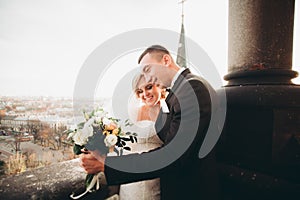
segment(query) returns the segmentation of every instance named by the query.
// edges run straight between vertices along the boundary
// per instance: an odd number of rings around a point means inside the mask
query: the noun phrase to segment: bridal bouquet
[[[77,125],[77,127],[69,131],[68,139],[71,139],[74,143],[73,150],[76,155],[90,151],[94,151],[96,150],[103,154],[111,154],[122,155],[124,150],[131,150],[129,146],[127,146],[126,142],[129,141],[133,143],[137,142],[136,133],[126,132],[123,131],[121,125],[119,124],[120,120],[109,116],[107,112],[102,108],[98,108],[89,113],[84,111],[83,113],[85,120]],[[103,174],[99,173],[97,174],[88,174],[85,181],[86,191],[82,194],[78,196],[71,195],[70,197],[74,199],[78,199],[87,193],[97,190],[100,188],[99,180]],[[132,125],[129,120],[125,120],[124,126],[128,126]]]

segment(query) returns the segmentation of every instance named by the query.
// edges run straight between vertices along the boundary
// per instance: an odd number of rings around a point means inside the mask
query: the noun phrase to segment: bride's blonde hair
[[[132,82],[132,88],[135,93],[138,99],[138,95],[137,92],[141,83],[144,82],[146,83],[146,80],[144,75],[142,74],[137,74],[134,78]],[[156,84],[155,85],[155,86],[160,87],[158,88],[162,89],[161,94],[161,98],[164,98],[162,99],[166,98],[166,88],[161,86],[162,85]],[[154,83],[152,84],[154,85]]]

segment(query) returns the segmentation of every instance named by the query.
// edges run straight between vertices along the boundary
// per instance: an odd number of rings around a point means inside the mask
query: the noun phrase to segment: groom
[[[140,154],[134,154],[117,157],[107,157],[104,155],[86,154],[82,154],[81,159],[81,164],[87,173],[93,174],[100,171],[104,172],[108,186],[150,179],[159,177],[161,181],[161,200],[192,199],[218,199],[219,193],[216,166],[213,150],[205,158],[199,159],[198,153],[205,137],[211,119],[212,107],[212,103],[215,97],[215,92],[209,84],[203,79],[192,74],[189,69],[181,68],[175,63],[167,49],[159,45],[153,45],[146,49],[140,56],[138,61],[141,66],[141,72],[149,82],[155,82],[171,89],[166,101],[169,109],[161,109],[155,125],[156,130],[159,137],[164,143],[163,147],[152,151]]]

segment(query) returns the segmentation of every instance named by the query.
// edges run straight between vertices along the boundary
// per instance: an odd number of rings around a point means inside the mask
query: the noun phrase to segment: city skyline
[[[128,31],[144,28],[157,28],[180,32],[181,22],[181,7],[179,0],[153,1],[137,1],[131,0],[123,1],[119,0],[113,1],[83,1],[79,0],[52,1],[40,1],[30,0],[25,2],[14,0],[0,0],[0,53],[1,57],[0,62],[0,95],[5,96],[51,96],[72,97],[77,76],[83,64],[88,57],[99,45],[113,37]],[[185,16],[184,21],[186,36],[198,43],[212,59],[219,72],[221,79],[227,72],[227,29],[228,1],[205,1],[187,0],[184,6]],[[116,60],[112,61],[111,72],[103,76],[99,83],[98,88],[101,92],[95,91],[95,97],[110,97],[114,87],[122,77],[136,65],[139,52],[125,54]],[[300,22],[295,20],[294,35],[294,45],[293,70],[300,72],[300,60],[299,56],[300,48]],[[299,1],[296,1],[295,19],[299,19]],[[109,80],[112,72],[114,76],[114,81]],[[294,81],[299,84],[299,77]]]

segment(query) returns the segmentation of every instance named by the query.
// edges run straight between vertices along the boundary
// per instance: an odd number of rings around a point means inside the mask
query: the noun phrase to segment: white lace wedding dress
[[[120,187],[120,192],[119,194],[120,200],[160,200],[160,182],[159,177],[155,179],[150,180],[135,182],[134,183],[122,184]],[[137,136],[138,142],[133,144],[129,143],[127,144],[131,147],[131,151],[124,152],[124,154],[137,153],[146,152],[150,150],[162,146],[162,141],[158,137],[155,131],[154,125],[154,121],[143,120],[145,121],[139,121],[129,128],[130,132],[135,132],[139,135]]]

